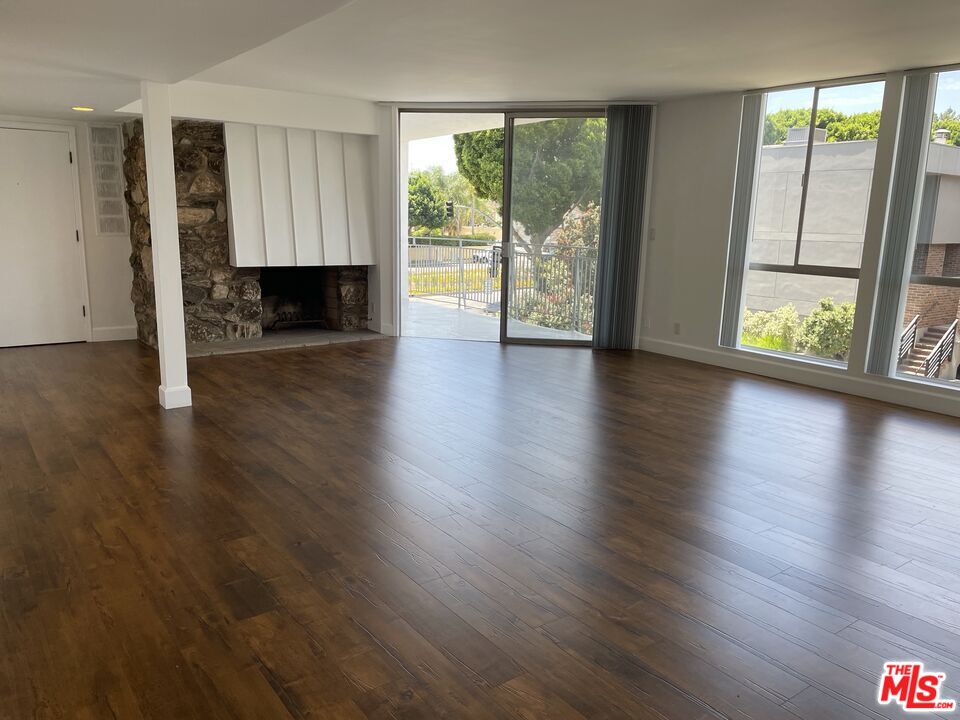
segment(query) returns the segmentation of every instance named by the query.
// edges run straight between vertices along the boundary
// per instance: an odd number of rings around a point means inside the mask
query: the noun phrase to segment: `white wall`
[[[931,387],[919,381],[872,376],[854,363],[845,371],[816,361],[796,360],[763,353],[720,348],[718,343],[732,207],[741,106],[740,93],[692,97],[659,104],[656,130],[649,240],[645,258],[642,314],[638,331],[640,349],[918,408],[960,416],[960,392]],[[880,232],[874,237],[868,235],[864,252],[865,264],[877,262]],[[865,292],[875,280],[875,270],[865,266],[860,275]],[[887,193],[875,183],[873,194],[882,202]],[[896,133],[895,121],[887,125]]]
[[[102,235],[98,233],[94,207],[94,197],[88,125],[83,122],[4,116],[0,120],[71,127],[76,131],[78,169],[81,201],[82,229],[85,248],[87,278],[89,293],[92,336],[93,341],[129,339],[136,339],[136,326],[130,294],[133,273],[129,264],[130,242],[127,234]]]
[[[641,337],[681,342],[698,347],[716,347],[719,329],[739,129],[741,98],[740,94],[725,94],[662,103],[658,106],[655,145],[650,226],[652,231],[647,250]]]

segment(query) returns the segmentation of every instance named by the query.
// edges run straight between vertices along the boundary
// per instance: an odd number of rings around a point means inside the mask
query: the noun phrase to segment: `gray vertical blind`
[[[633,347],[640,276],[644,206],[653,107],[645,105],[615,105],[608,108],[599,251],[595,303],[594,348],[629,349]]]
[[[881,261],[867,366],[867,372],[886,375],[892,371],[901,323],[901,298],[908,254],[912,246],[916,222],[919,218],[918,202],[920,195],[918,191],[924,172],[922,164],[929,137],[930,110],[929,106],[931,74],[924,73],[907,76],[904,88],[903,109],[901,113],[899,133]]]
[[[744,95],[743,103],[730,237],[727,262],[725,291],[721,321],[720,344],[726,347],[737,347],[740,324],[740,315],[750,242],[753,192],[756,176],[763,105],[763,94],[757,93]]]

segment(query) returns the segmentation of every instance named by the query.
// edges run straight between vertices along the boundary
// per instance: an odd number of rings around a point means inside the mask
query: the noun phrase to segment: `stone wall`
[[[188,342],[218,341],[260,336],[262,311],[257,269],[240,269],[230,266],[226,214],[223,125],[217,123],[194,121],[174,121],[173,135],[185,325]],[[124,126],[124,170],[127,186],[126,195],[131,224],[133,282],[131,296],[134,306],[140,341],[156,347],[156,319],[142,121],[136,120]]]
[[[351,330],[366,329],[368,320],[368,268],[364,265],[329,268],[335,274],[336,282],[329,278],[326,284],[326,292],[327,324],[330,330]]]

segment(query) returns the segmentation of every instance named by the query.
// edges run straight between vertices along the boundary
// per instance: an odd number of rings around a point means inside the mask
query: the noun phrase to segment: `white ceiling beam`
[[[373,135],[378,133],[377,105],[372,102],[351,98],[226,85],[195,81],[185,81],[168,86],[172,116],[176,117],[326,131]],[[137,101],[117,110],[122,113],[141,113],[141,103]]]

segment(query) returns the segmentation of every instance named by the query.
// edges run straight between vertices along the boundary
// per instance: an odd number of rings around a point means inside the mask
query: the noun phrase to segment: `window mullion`
[[[809,185],[809,178],[815,134],[816,118],[817,118],[820,87],[816,86],[814,90],[808,134],[804,169],[801,179],[801,193],[796,244],[794,258],[794,267],[799,266],[805,211]]]

